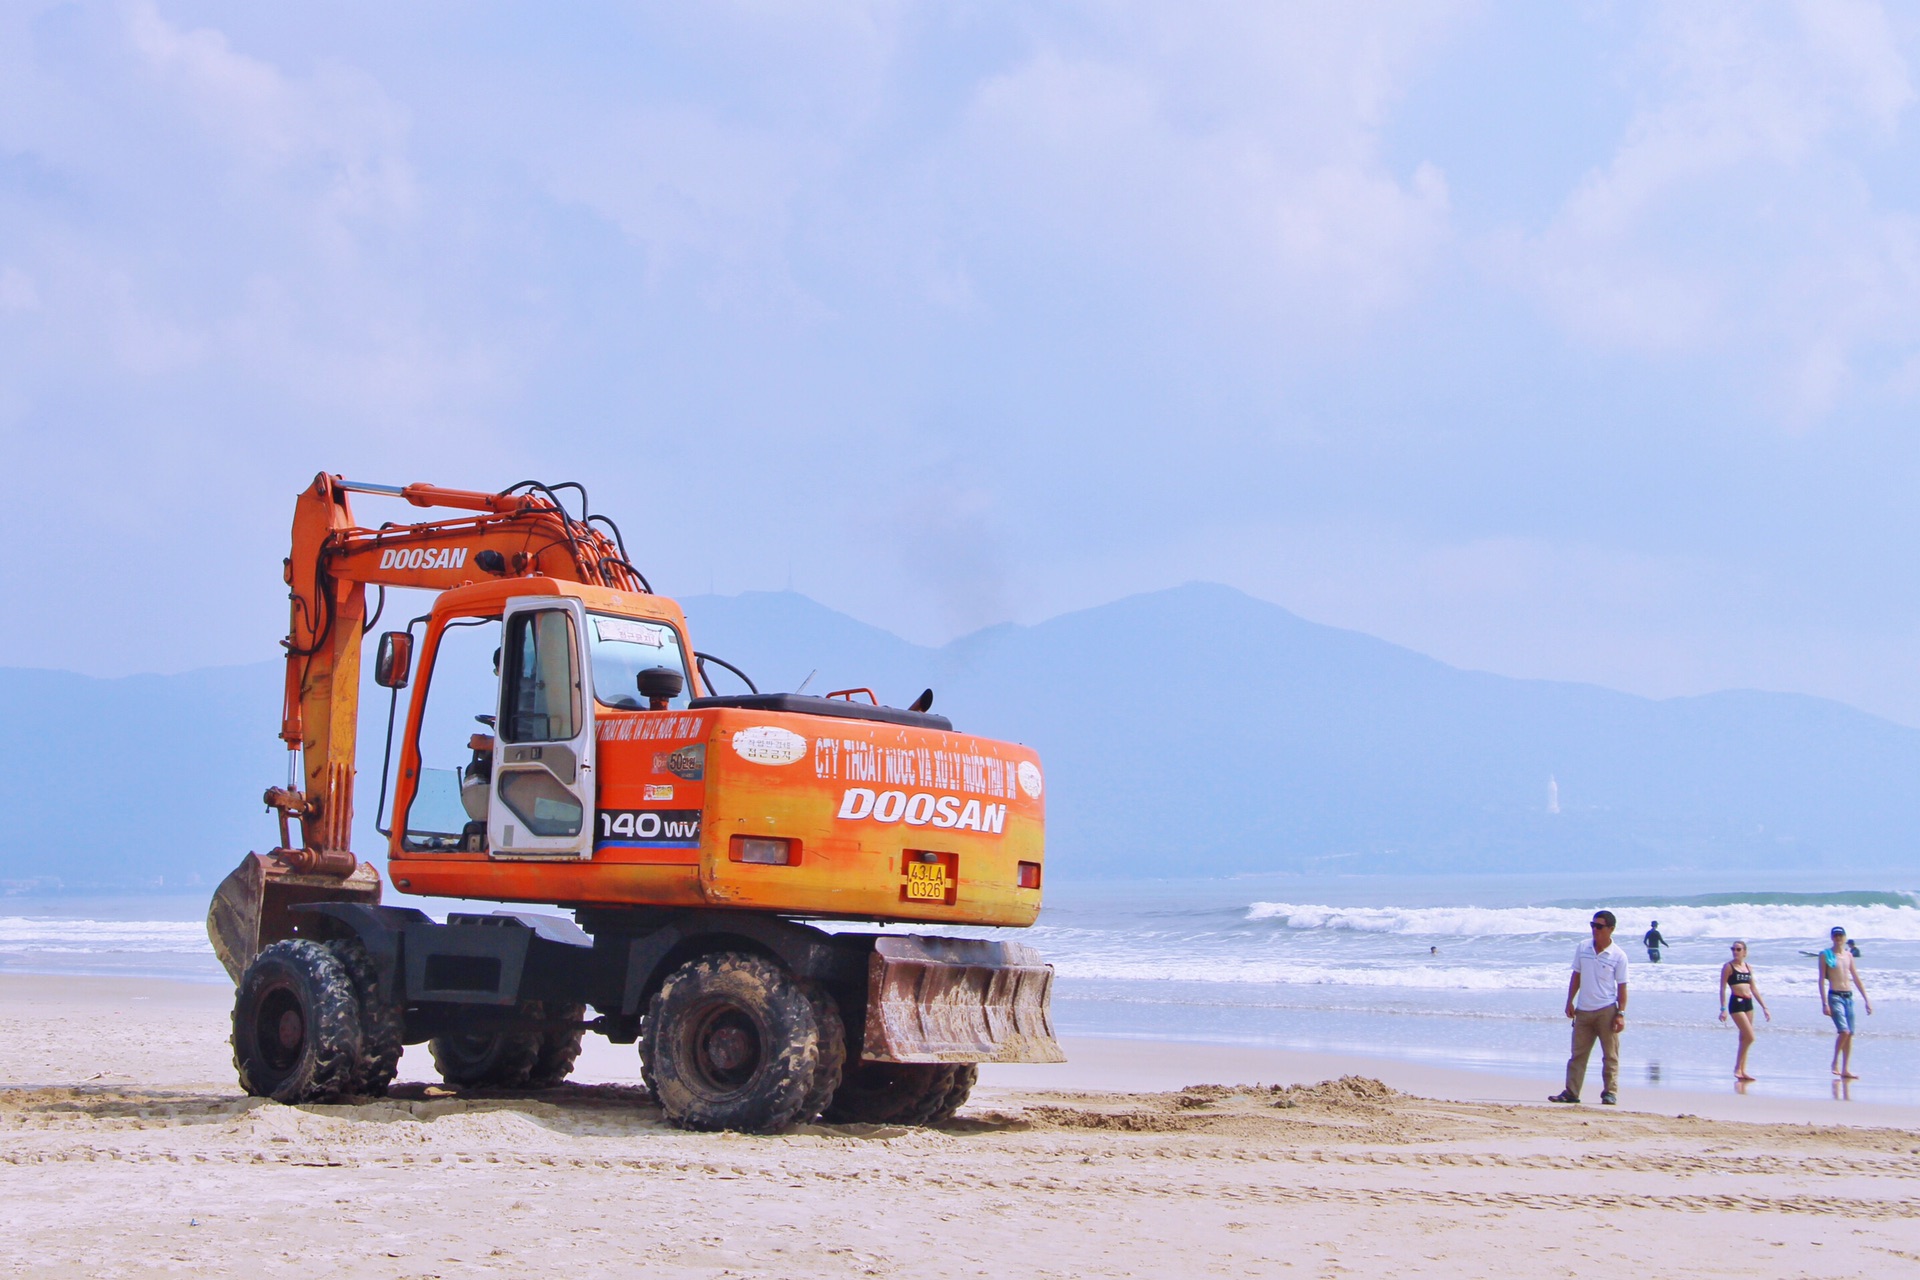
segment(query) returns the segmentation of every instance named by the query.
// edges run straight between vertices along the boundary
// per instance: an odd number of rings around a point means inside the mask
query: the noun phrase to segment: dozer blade
[[[378,904],[381,896],[381,880],[372,867],[362,862],[347,876],[293,873],[279,858],[250,852],[216,889],[208,914],[207,929],[214,951],[236,984],[255,955],[272,942],[294,936],[291,908],[298,904],[326,901],[346,901]]]
[[[1067,1060],[1050,1025],[1050,999],[1053,970],[1033,948],[1017,943],[901,935],[877,937],[869,962],[869,987],[862,1056],[868,1059],[893,1062],[1053,1063]]]

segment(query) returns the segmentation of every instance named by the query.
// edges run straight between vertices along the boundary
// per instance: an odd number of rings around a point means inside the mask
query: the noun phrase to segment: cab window
[[[691,687],[679,634],[671,624],[591,613],[587,621],[594,696],[599,704],[616,709],[644,709],[646,704],[638,694],[637,677],[642,670],[664,666],[682,675],[682,693],[668,704],[677,709],[686,706]]]
[[[507,743],[569,741],[577,735],[582,718],[580,682],[576,668],[573,618],[567,610],[551,609],[518,613],[509,620],[503,653],[500,737]]]
[[[410,807],[401,817],[404,847],[412,851],[447,852],[485,838],[486,772],[476,743],[489,742],[500,690],[496,669],[501,641],[501,622],[496,619],[456,619],[448,623],[437,641],[430,672],[424,671],[416,687],[425,699],[417,741],[421,766]]]

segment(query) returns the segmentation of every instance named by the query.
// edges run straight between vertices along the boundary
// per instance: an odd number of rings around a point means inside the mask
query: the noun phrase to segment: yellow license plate
[[[914,862],[908,864],[907,896],[908,900],[925,900],[945,902],[948,895],[947,869],[944,863],[924,863]]]

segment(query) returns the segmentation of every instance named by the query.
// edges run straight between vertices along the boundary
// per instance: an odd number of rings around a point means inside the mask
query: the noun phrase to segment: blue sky
[[[1460,664],[1670,695],[1739,685],[1820,693],[1920,724],[1920,438],[1920,193],[1913,12],[1870,3],[882,3],[642,5],[19,3],[0,11],[0,425],[13,471],[0,662],[119,674],[270,657],[285,624],[278,572],[292,496],[315,471],[492,488],[529,477],[585,480],[660,588],[682,594],[785,586],[924,642],[1196,578],[1227,582],[1318,620],[1364,629]]]

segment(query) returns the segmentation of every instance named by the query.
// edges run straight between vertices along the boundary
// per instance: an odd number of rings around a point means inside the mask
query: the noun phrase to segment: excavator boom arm
[[[301,872],[346,875],[355,868],[350,846],[361,641],[366,628],[366,586],[443,590],[492,577],[542,576],[642,592],[650,588],[627,560],[616,530],[570,515],[549,486],[528,485],[493,494],[421,484],[389,486],[348,481],[322,473],[297,501],[285,574],[290,590],[290,622],[281,738],[302,762],[300,785],[269,791],[267,802],[301,824],[301,846],[276,849],[277,855]],[[368,528],[355,524],[348,496],[352,491],[399,498],[414,505],[472,511],[474,515]]]

